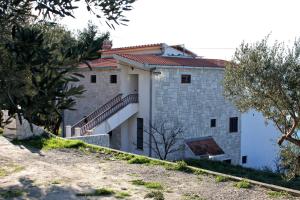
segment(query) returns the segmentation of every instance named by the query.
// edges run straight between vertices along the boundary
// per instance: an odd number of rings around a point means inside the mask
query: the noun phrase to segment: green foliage
[[[184,193],[183,198],[182,200],[205,200],[199,196],[200,195],[194,194],[185,194]]]
[[[24,191],[17,189],[13,189],[15,190],[1,191],[0,192],[0,197],[3,197],[5,199],[12,198],[16,198],[24,195],[25,193]]]
[[[262,41],[252,44],[243,43],[236,51],[233,59],[226,68],[224,83],[225,96],[231,100],[241,111],[246,111],[250,109],[254,109],[262,113],[266,119],[273,121],[284,136],[277,143],[281,145],[284,140],[291,142],[300,147],[300,141],[297,137],[296,133],[300,125],[300,108],[299,104],[300,100],[300,66],[299,62],[300,54],[300,40],[296,41],[293,47],[289,48],[280,43],[276,43],[272,46],[268,45],[268,37]]]
[[[153,198],[155,200],[164,200],[165,199],[163,193],[160,191],[152,191],[148,193],[147,193],[144,198]]]
[[[145,185],[146,188],[153,189],[163,189],[163,187],[160,183],[156,182],[146,182]]]
[[[228,181],[228,178],[223,176],[219,176],[221,175],[217,176],[216,177],[215,179],[217,183],[221,182],[225,182]]]
[[[170,165],[165,168],[168,170],[175,170],[184,172],[188,173],[192,173],[195,171],[189,167],[185,161],[177,161],[175,165]]]
[[[61,149],[66,148],[70,148],[77,149],[84,148],[87,146],[86,143],[83,142],[79,140],[69,140],[61,138],[55,137],[51,137],[47,138],[43,137],[35,137],[37,138],[33,138],[26,140],[18,141],[20,140],[14,140],[13,143],[17,145],[25,145],[25,146],[37,148],[42,150]]]
[[[96,58],[97,51],[101,47],[104,40],[109,38],[108,33],[104,34],[99,34],[96,26],[91,24],[84,31],[80,32],[78,38],[75,38],[72,33],[60,25],[49,23],[39,23],[22,28],[17,27],[4,47],[0,45],[0,71],[0,89],[5,95],[1,95],[0,100],[0,106],[1,110],[8,110],[11,117],[17,115],[22,116],[29,122],[45,128],[49,131],[58,134],[62,119],[63,110],[72,110],[76,103],[76,99],[82,95],[84,91],[83,86],[76,84],[83,76],[77,72],[77,66],[79,62],[83,62],[88,63],[87,60]],[[5,124],[1,119],[1,125]]]
[[[287,181],[283,178],[282,174],[274,173],[269,171],[265,171],[257,170],[251,168],[247,168],[240,166],[235,166],[227,163],[216,161],[208,160],[190,159],[186,161],[189,166],[192,166],[200,168],[218,172],[235,176],[243,178],[245,178],[262,182],[281,186],[295,189],[299,188],[300,182],[300,178],[295,178],[289,181]]]
[[[140,179],[136,179],[136,180],[129,181],[134,185],[145,186],[146,188],[153,189],[163,189],[163,187],[160,183],[156,182],[145,182],[145,181]]]
[[[146,182],[140,179],[138,179],[130,181],[133,185],[145,185],[146,183]]]
[[[281,169],[284,173],[287,180],[291,180],[298,176],[299,178],[300,174],[300,147],[296,146],[292,144],[286,144],[280,151],[280,165]]]
[[[134,157],[129,160],[128,161],[129,164],[146,164],[150,163],[151,160],[149,158],[142,156],[136,156]]]
[[[286,192],[280,191],[268,191],[267,193],[269,197],[273,198],[277,198],[286,197],[290,195]]]
[[[58,51],[58,47],[61,41],[57,39],[57,44],[47,37],[48,32],[38,26],[17,27],[12,34],[12,40],[6,43],[4,49],[2,49],[5,54],[0,56],[0,89],[5,95],[1,95],[0,100],[0,110],[8,110],[9,116],[17,115],[22,123],[22,117],[26,119],[29,123],[33,123],[40,126],[57,133],[62,120],[61,114],[63,110],[72,108],[75,104],[75,97],[79,97],[84,91],[82,86],[70,86],[71,83],[78,82],[81,75],[75,73],[75,65],[69,65],[76,60],[72,54],[68,54],[69,49],[61,47]],[[62,56],[57,56],[58,52]]]
[[[125,197],[130,197],[131,195],[127,192],[117,192],[117,195],[116,193],[115,198],[122,199],[127,198]]]
[[[245,180],[241,180],[243,181],[240,181],[234,184],[235,187],[240,188],[246,189],[251,188],[251,184],[247,181]]]
[[[51,19],[53,17],[74,17],[72,14],[74,10],[78,8],[78,1],[74,0],[63,0],[59,1],[51,0],[48,1],[44,0],[33,0],[29,1],[25,0],[7,0],[1,2],[0,7],[0,23],[2,19],[8,25],[17,25],[22,23],[20,22],[26,22],[26,19],[30,16],[38,17],[38,15],[33,15],[30,10],[36,10],[38,14],[45,18]],[[132,5],[136,0],[112,0],[108,1],[104,0],[99,0],[97,1],[84,1],[87,12],[88,12],[94,15],[99,19],[103,19],[109,27],[114,28],[114,24],[124,24],[128,21],[123,14],[123,13],[132,9]]]

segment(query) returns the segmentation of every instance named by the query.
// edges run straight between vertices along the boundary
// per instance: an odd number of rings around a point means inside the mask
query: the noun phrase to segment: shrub
[[[215,179],[217,183],[218,182],[224,182],[228,181],[228,178],[220,175],[215,177],[217,178]]]
[[[123,198],[131,196],[128,192],[118,192],[115,196],[115,198],[123,199]]]
[[[286,192],[282,191],[268,191],[267,193],[269,197],[274,198],[278,198],[288,196],[290,195]]]
[[[130,181],[133,185],[145,185],[146,183],[146,182],[140,179],[138,179]]]
[[[146,188],[153,189],[163,189],[163,187],[160,183],[156,182],[146,182],[145,185]]]
[[[134,157],[129,160],[128,161],[129,164],[145,164],[150,163],[151,160],[149,158],[142,156],[136,156]]]
[[[140,179],[135,179],[137,180],[133,180],[130,182],[134,185],[142,185],[146,187],[146,188],[153,189],[163,189],[163,187],[160,183],[156,182],[146,182]]]
[[[244,180],[243,180],[241,181],[240,181],[234,184],[235,187],[240,188],[245,188],[246,189],[251,187],[251,185],[248,181]]]
[[[164,200],[164,196],[162,192],[160,191],[152,191],[148,193],[147,193],[144,198],[153,198],[155,200]]]
[[[187,164],[185,161],[177,161],[175,165],[167,165],[166,168],[168,170],[173,170],[180,171],[188,173],[190,173],[194,172]]]

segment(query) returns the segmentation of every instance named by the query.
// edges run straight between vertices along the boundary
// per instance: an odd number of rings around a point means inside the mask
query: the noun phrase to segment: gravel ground
[[[0,136],[0,169],[4,169],[6,173],[1,175],[0,170],[0,195],[0,199],[9,191],[19,191],[22,195],[14,199],[62,199],[66,200],[71,199],[116,199],[115,195],[108,196],[80,197],[75,194],[82,193],[89,193],[98,188],[109,188],[117,192],[125,192],[131,195],[125,199],[144,199],[144,196],[152,190],[142,186],[138,186],[131,183],[132,180],[141,179],[147,182],[158,182],[163,185],[163,192],[165,199],[170,200],[231,199],[272,199],[268,194],[268,189],[253,186],[249,189],[238,189],[233,186],[234,182],[229,181],[216,184],[215,177],[204,175],[196,175],[180,172],[167,170],[159,166],[148,166],[144,165],[128,164],[124,161],[115,160],[107,156],[99,154],[85,154],[79,151],[71,150],[31,151],[23,147],[15,146],[4,138]],[[295,197],[291,197],[284,196],[275,199],[296,199]]]

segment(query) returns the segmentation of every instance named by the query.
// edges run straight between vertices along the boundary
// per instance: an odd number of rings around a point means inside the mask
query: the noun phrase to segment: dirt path
[[[239,189],[234,187],[232,181],[216,183],[215,177],[204,175],[197,176],[180,172],[166,170],[159,166],[148,166],[144,165],[128,164],[124,161],[114,160],[104,155],[98,154],[85,154],[81,152],[73,150],[55,150],[43,152],[32,152],[28,149],[13,145],[4,138],[0,136],[0,195],[0,199],[9,196],[14,196],[14,193],[19,193],[15,199],[51,199],[55,200],[60,199],[116,199],[116,195],[106,196],[82,197],[75,195],[81,193],[91,193],[98,188],[110,188],[117,194],[122,193],[130,194],[124,199],[144,199],[144,196],[151,191],[156,191],[145,187],[132,184],[133,180],[141,179],[146,182],[155,182],[160,183],[163,187],[163,192],[165,199],[173,200],[222,199],[270,199],[266,189],[255,186],[250,189]],[[282,199],[287,199],[287,197],[279,197]]]

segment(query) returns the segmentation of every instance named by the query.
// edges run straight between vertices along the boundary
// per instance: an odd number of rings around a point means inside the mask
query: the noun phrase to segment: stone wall
[[[119,70],[115,69],[108,70],[108,69],[104,70],[98,69],[93,69],[93,71],[87,70],[78,72],[86,77],[80,79],[80,82],[75,84],[83,85],[86,91],[84,93],[82,97],[76,99],[75,111],[65,110],[64,115],[65,125],[73,125],[85,116],[89,114],[106,103],[115,96],[120,93],[120,85]],[[110,75],[117,75],[117,83],[110,83]],[[96,83],[91,83],[91,75],[96,75]]]
[[[34,136],[39,136],[46,132],[45,131],[42,127],[37,126],[33,124],[32,125],[32,130],[28,121],[24,119],[22,119],[22,125],[20,122],[18,118],[18,116],[16,119],[14,118],[11,119],[11,122],[4,127],[4,133],[3,131],[4,136],[5,136],[12,139],[18,139],[20,140],[30,138]],[[4,120],[8,118],[8,114],[7,111],[3,111],[4,113]]]
[[[179,68],[160,68],[155,71],[159,71],[162,73],[154,76],[153,84],[153,120],[167,119],[173,121],[177,121],[183,126],[185,139],[196,138],[204,136],[212,136],[218,144],[224,151],[233,164],[239,164],[240,158],[240,146],[241,140],[240,127],[241,116],[237,109],[223,97],[223,87],[222,82],[224,74],[224,69],[204,68]],[[229,117],[239,117],[239,131],[234,133],[229,133]],[[187,84],[181,83],[181,74],[191,74],[191,83]],[[212,128],[210,126],[210,119],[216,119],[216,127]]]
[[[110,147],[109,135],[107,134],[98,134],[100,135],[95,135],[81,136],[68,138],[68,139],[79,140],[80,140],[89,144],[92,144],[105,147]]]

